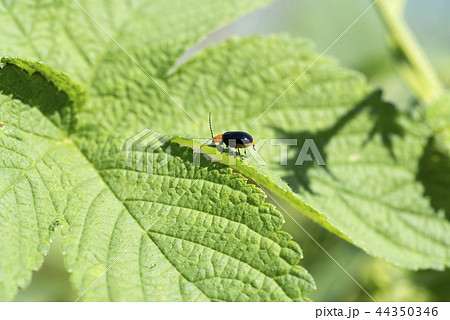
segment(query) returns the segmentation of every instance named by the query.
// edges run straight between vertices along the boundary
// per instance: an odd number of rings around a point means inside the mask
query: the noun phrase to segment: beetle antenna
[[[212,127],[211,112],[209,112],[209,124],[211,136],[211,139],[209,139],[204,143],[201,145],[200,149],[204,146],[209,142],[214,139],[213,130],[212,132]]]
[[[214,137],[212,127],[211,112],[209,112],[209,123],[211,135],[212,139]]]

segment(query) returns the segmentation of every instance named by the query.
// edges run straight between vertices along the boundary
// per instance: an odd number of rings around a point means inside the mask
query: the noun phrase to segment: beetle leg
[[[256,151],[256,148],[254,144],[253,147],[254,151]]]

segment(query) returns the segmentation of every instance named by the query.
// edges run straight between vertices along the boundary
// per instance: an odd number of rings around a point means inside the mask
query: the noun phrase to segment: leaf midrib
[[[146,233],[149,238],[153,243],[166,258],[168,261],[169,259],[162,251],[154,241],[148,234],[148,232],[158,233],[165,236],[179,239],[184,241],[191,242],[222,254],[247,265],[251,268],[255,270],[274,282],[284,293],[289,299],[292,299],[287,294],[283,287],[278,284],[273,278],[266,274],[244,261],[242,261],[228,254],[206,246],[200,243],[197,243],[189,240],[176,237],[172,235],[165,234],[157,231],[148,230]],[[104,180],[103,180],[117,199],[132,218],[133,218],[143,231],[146,231],[137,218],[131,213],[129,209],[125,203],[127,200],[123,201],[119,199],[118,195],[113,191],[108,183]],[[250,230],[269,240],[278,246],[280,250],[282,249],[279,243],[270,238],[259,233],[248,226],[237,221],[232,220],[225,217],[214,215],[219,218],[224,219],[232,223],[243,225]],[[187,209],[200,212],[203,214],[209,214],[195,209],[179,206],[175,204],[169,205],[151,201],[149,200],[143,200],[135,199],[138,201],[152,202],[157,204],[164,205],[171,207],[178,207],[183,209]],[[176,177],[165,175],[159,175],[161,176],[170,178],[193,180],[188,178],[180,177]],[[170,262],[183,278],[189,282],[195,284],[188,279]],[[204,182],[216,184],[217,183],[201,179],[197,179]],[[219,184],[222,188],[225,185]],[[286,260],[282,259],[288,264],[289,264]],[[205,294],[210,300],[211,298]],[[231,190],[236,191],[235,188]]]
[[[103,178],[95,166],[86,156],[81,150],[74,140],[67,136],[64,140],[55,140],[55,144],[51,146],[38,158],[33,161],[31,165],[24,169],[22,174],[7,188],[0,193],[0,199],[8,192],[18,183],[24,178],[27,173],[34,168],[39,163],[51,152],[56,150],[64,143],[68,145],[72,145],[84,159],[88,165],[90,165],[97,177],[101,179],[108,188],[107,188],[116,199],[120,203],[122,207],[135,221],[142,229],[142,227],[124,204],[118,197],[114,191],[111,187]],[[204,295],[210,299],[204,292],[193,283],[186,279],[182,273],[169,261],[175,269],[184,279],[198,288]],[[62,134],[61,130],[52,123],[52,126]],[[153,242],[154,246],[158,248],[165,257],[165,255],[158,246],[150,239]],[[28,133],[34,136],[34,133],[30,132]],[[49,119],[42,114],[41,114],[44,118]],[[58,214],[63,214],[62,212],[58,212]],[[67,206],[64,211],[64,213],[67,209]],[[86,181],[84,181],[80,184],[82,184]],[[85,225],[83,222],[83,226]]]

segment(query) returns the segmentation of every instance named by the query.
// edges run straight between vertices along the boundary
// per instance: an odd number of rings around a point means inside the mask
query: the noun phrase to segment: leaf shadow
[[[396,107],[392,104],[383,100],[381,90],[376,90],[370,94],[363,100],[337,119],[337,121],[331,127],[313,132],[308,130],[294,131],[289,131],[277,126],[271,127],[276,131],[278,136],[288,139],[297,139],[296,152],[291,154],[288,158],[288,163],[287,168],[288,174],[285,178],[286,182],[296,190],[304,190],[315,195],[316,193],[311,187],[311,180],[309,177],[309,171],[314,167],[319,167],[334,179],[339,179],[332,172],[327,165],[328,154],[326,148],[329,143],[337,134],[360,114],[366,111],[373,121],[373,125],[365,140],[360,147],[365,148],[368,143],[379,135],[383,144],[388,151],[392,159],[396,159],[393,143],[394,136],[404,137],[404,130],[398,120],[400,114]],[[320,166],[314,161],[306,161],[301,165],[295,165],[303,143],[307,139],[312,139],[325,163],[325,165]]]
[[[54,83],[47,79],[44,75],[37,71],[31,73],[11,63],[6,63],[0,70],[0,92],[6,95],[12,95],[13,99],[16,99],[29,106],[38,108],[42,113],[45,116],[56,125],[63,128],[69,132],[73,130],[74,123],[73,104],[66,92],[58,89]]]
[[[428,141],[428,142],[419,161],[418,171],[415,179],[422,184],[424,188],[424,195],[430,199],[430,203],[435,211],[444,211],[446,219],[450,221],[450,157],[436,147],[433,136]]]

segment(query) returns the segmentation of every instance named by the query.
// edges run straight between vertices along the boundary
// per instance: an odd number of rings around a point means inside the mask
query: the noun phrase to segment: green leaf
[[[0,14],[2,18],[2,33],[0,37],[0,54],[5,55],[22,57],[32,60],[44,61],[58,70],[63,70],[76,81],[81,83],[86,90],[93,86],[100,90],[109,80],[102,77],[106,71],[110,75],[128,73],[130,68],[135,73],[143,73],[114,41],[115,40],[135,58],[137,62],[153,76],[164,76],[188,47],[193,45],[208,33],[244,14],[268,4],[271,0],[239,0],[219,1],[201,0],[193,1],[181,0],[159,1],[137,0],[128,1],[114,0],[104,3],[81,0],[55,0],[45,1],[28,0],[24,1],[1,1],[0,6]],[[154,82],[147,78],[143,85],[154,86]],[[106,30],[114,40],[107,35]]]
[[[75,184],[82,182],[86,176],[95,177],[95,173],[86,166],[86,161],[66,135],[38,110],[8,96],[0,94],[0,119],[3,125],[0,135],[0,241],[0,300],[11,300],[19,287],[23,288],[31,281],[31,269],[37,270],[42,263],[43,257],[48,251],[51,238],[56,227],[62,223],[62,213],[66,206],[68,190]],[[57,91],[52,94],[48,90],[46,94],[52,99],[57,95]],[[37,86],[28,88],[41,90],[43,86]],[[0,69],[1,75],[7,67]],[[2,81],[2,88],[8,85]],[[26,97],[28,101],[34,94]]]
[[[298,139],[300,145],[289,147],[288,166],[280,166],[279,147],[266,142],[259,152],[269,165],[272,175],[279,175],[298,194],[289,194],[289,199],[298,198],[302,200],[287,202],[328,229],[350,240],[370,254],[409,268],[442,268],[450,264],[449,223],[432,209],[428,200],[423,197],[423,187],[416,181],[417,167],[429,133],[426,127],[401,115],[393,105],[382,100],[381,92],[371,89],[360,76],[340,68],[324,57],[252,127],[251,124],[317,57],[305,42],[279,37],[264,39],[255,37],[242,40],[232,40],[216,48],[211,48],[186,63],[169,79],[170,91],[186,98],[181,103],[196,116],[203,116],[201,136],[208,136],[207,112],[212,110],[215,115],[213,126],[217,132],[240,130],[249,132],[256,138],[281,138]],[[305,139],[313,139],[326,162],[326,166],[319,166],[310,161],[299,167],[294,165]],[[177,121],[168,125],[162,122],[153,122],[152,128],[174,132],[190,132],[199,130],[194,126],[186,127]],[[269,190],[285,198],[286,188],[280,184],[276,190],[271,186]],[[145,120],[157,117],[156,112],[147,108]],[[132,114],[125,116],[135,123],[141,122]],[[233,57],[228,63],[222,63],[228,57]],[[327,219],[319,219],[317,215],[325,215]],[[248,174],[248,178],[255,179],[255,174]]]
[[[311,276],[297,264],[301,256],[301,250],[288,234],[279,231],[284,218],[272,205],[264,203],[265,195],[261,190],[247,183],[246,179],[222,165],[210,163],[205,158],[198,166],[192,163],[192,150],[174,145],[162,145],[152,151],[146,150],[148,162],[145,167],[152,166],[151,172],[133,170],[127,164],[127,151],[124,147],[125,137],[82,133],[69,136],[48,119],[45,113],[47,106],[32,105],[36,94],[53,98],[61,93],[52,81],[59,73],[40,74],[28,74],[17,66],[7,64],[0,72],[0,82],[19,101],[4,95],[0,96],[0,118],[3,124],[0,142],[0,165],[2,177],[0,188],[0,253],[2,257],[0,267],[0,300],[9,300],[15,295],[17,285],[23,287],[30,281],[31,270],[40,267],[56,226],[62,225],[64,238],[63,245],[66,266],[73,273],[71,279],[80,292],[90,289],[83,298],[88,300],[107,301],[212,301],[290,301],[307,300],[307,293],[315,286]],[[26,85],[28,90],[19,95],[15,94],[16,81]],[[160,160],[170,148],[170,162],[159,168]],[[66,106],[67,100],[53,100],[60,105],[51,105],[55,110]],[[8,82],[11,67],[17,75],[14,82]],[[65,77],[64,87],[79,88]],[[32,68],[42,65],[28,62]],[[96,282],[105,270],[109,271]]]
[[[180,147],[175,144],[170,145],[170,163],[158,170],[158,160],[164,158],[168,145],[163,146],[152,155],[153,175],[132,170],[126,167],[126,153],[122,148],[123,140],[105,139],[95,142],[95,137],[86,137],[79,143],[84,154],[90,159],[94,159],[94,166],[111,189],[120,204],[113,215],[118,218],[104,217],[98,220],[88,218],[97,225],[109,224],[114,231],[109,245],[111,231],[103,238],[104,250],[91,252],[106,257],[111,251],[121,253],[127,246],[119,232],[137,234],[155,223],[147,233],[148,237],[143,239],[128,256],[118,261],[116,267],[107,273],[107,279],[116,284],[117,290],[109,293],[111,300],[201,300],[249,301],[292,300],[305,300],[305,295],[313,286],[312,280],[305,270],[296,265],[302,252],[286,233],[278,232],[284,219],[272,206],[264,203],[265,194],[256,187],[247,184],[242,176],[231,173],[230,169],[203,159],[198,167],[192,164],[193,155],[190,149]],[[88,292],[90,298],[103,300],[108,298],[106,278],[103,286]],[[73,270],[83,268],[90,260],[90,252],[85,252],[85,258],[73,262]],[[140,282],[149,283],[142,293],[132,289],[140,287]],[[99,229],[92,227],[86,230],[93,238]],[[169,207],[180,194],[184,196],[173,207]],[[94,269],[87,284],[98,276]],[[151,263],[157,266],[145,273]],[[78,282],[78,275],[74,274],[74,281]],[[121,279],[129,279],[125,284]],[[124,290],[130,295],[122,295]],[[83,217],[74,217],[77,221]]]

